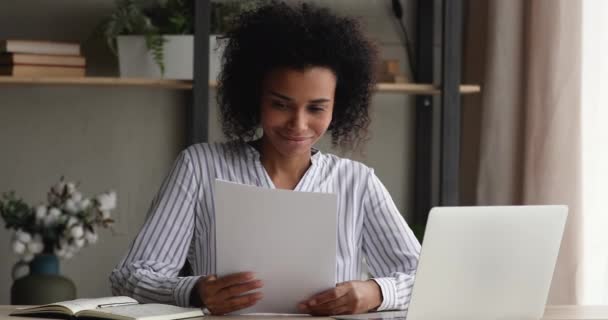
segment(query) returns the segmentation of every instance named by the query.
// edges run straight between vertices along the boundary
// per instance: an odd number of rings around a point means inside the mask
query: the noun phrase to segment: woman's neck
[[[311,156],[310,152],[300,155],[286,156],[278,152],[270,143],[266,143],[263,138],[255,142],[261,157],[261,163],[272,180],[275,187],[283,189],[294,189],[311,164]]]

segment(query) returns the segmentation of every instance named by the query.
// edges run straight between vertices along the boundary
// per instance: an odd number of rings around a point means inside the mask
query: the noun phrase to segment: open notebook
[[[54,303],[40,306],[20,308],[10,314],[11,316],[24,315],[33,315],[58,316],[91,317],[104,319],[123,320],[170,320],[200,317],[204,315],[202,310],[197,308],[184,308],[171,305],[161,304],[140,304],[135,300],[129,297],[121,296],[112,297],[85,299],[79,299]]]

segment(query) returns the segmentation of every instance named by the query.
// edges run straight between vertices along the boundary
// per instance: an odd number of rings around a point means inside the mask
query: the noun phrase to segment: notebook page
[[[80,313],[78,316],[97,316],[105,314],[111,314],[121,316],[121,318],[129,318],[141,320],[181,319],[195,317],[201,317],[204,315],[202,310],[198,308],[184,308],[172,305],[160,304],[139,304],[137,305],[129,305],[103,308],[95,310],[86,310]]]
[[[53,304],[63,306],[71,310],[74,314],[82,310],[91,309],[95,309],[99,306],[104,306],[118,304],[137,304],[138,302],[130,297],[122,296],[117,296],[115,297],[94,298],[90,299],[79,299],[57,303]]]

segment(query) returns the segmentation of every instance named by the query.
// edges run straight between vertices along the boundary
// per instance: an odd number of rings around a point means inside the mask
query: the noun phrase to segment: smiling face
[[[323,135],[327,130],[331,122],[333,110],[336,85],[336,77],[330,69],[322,67],[312,67],[303,70],[284,68],[275,69],[264,78],[261,99],[261,124],[264,133],[262,139],[265,149],[275,151],[284,157],[303,156],[310,156],[310,149]]]

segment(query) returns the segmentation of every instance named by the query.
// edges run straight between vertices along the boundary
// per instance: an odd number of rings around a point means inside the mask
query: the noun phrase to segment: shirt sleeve
[[[191,159],[185,150],[180,153],[162,184],[159,191],[152,202],[146,221],[123,259],[113,270],[110,276],[111,289],[114,295],[124,295],[129,296],[143,303],[151,302],[169,304],[185,307],[190,306],[190,293],[200,276],[179,277],[178,273],[184,264],[194,231],[194,221],[198,190],[198,184]]]
[[[372,278],[380,286],[383,300],[377,311],[390,310],[404,310],[408,308],[420,251],[420,244],[396,207],[389,193],[371,169],[370,170],[363,198],[364,202],[363,206],[365,216],[363,226],[363,248]]]

